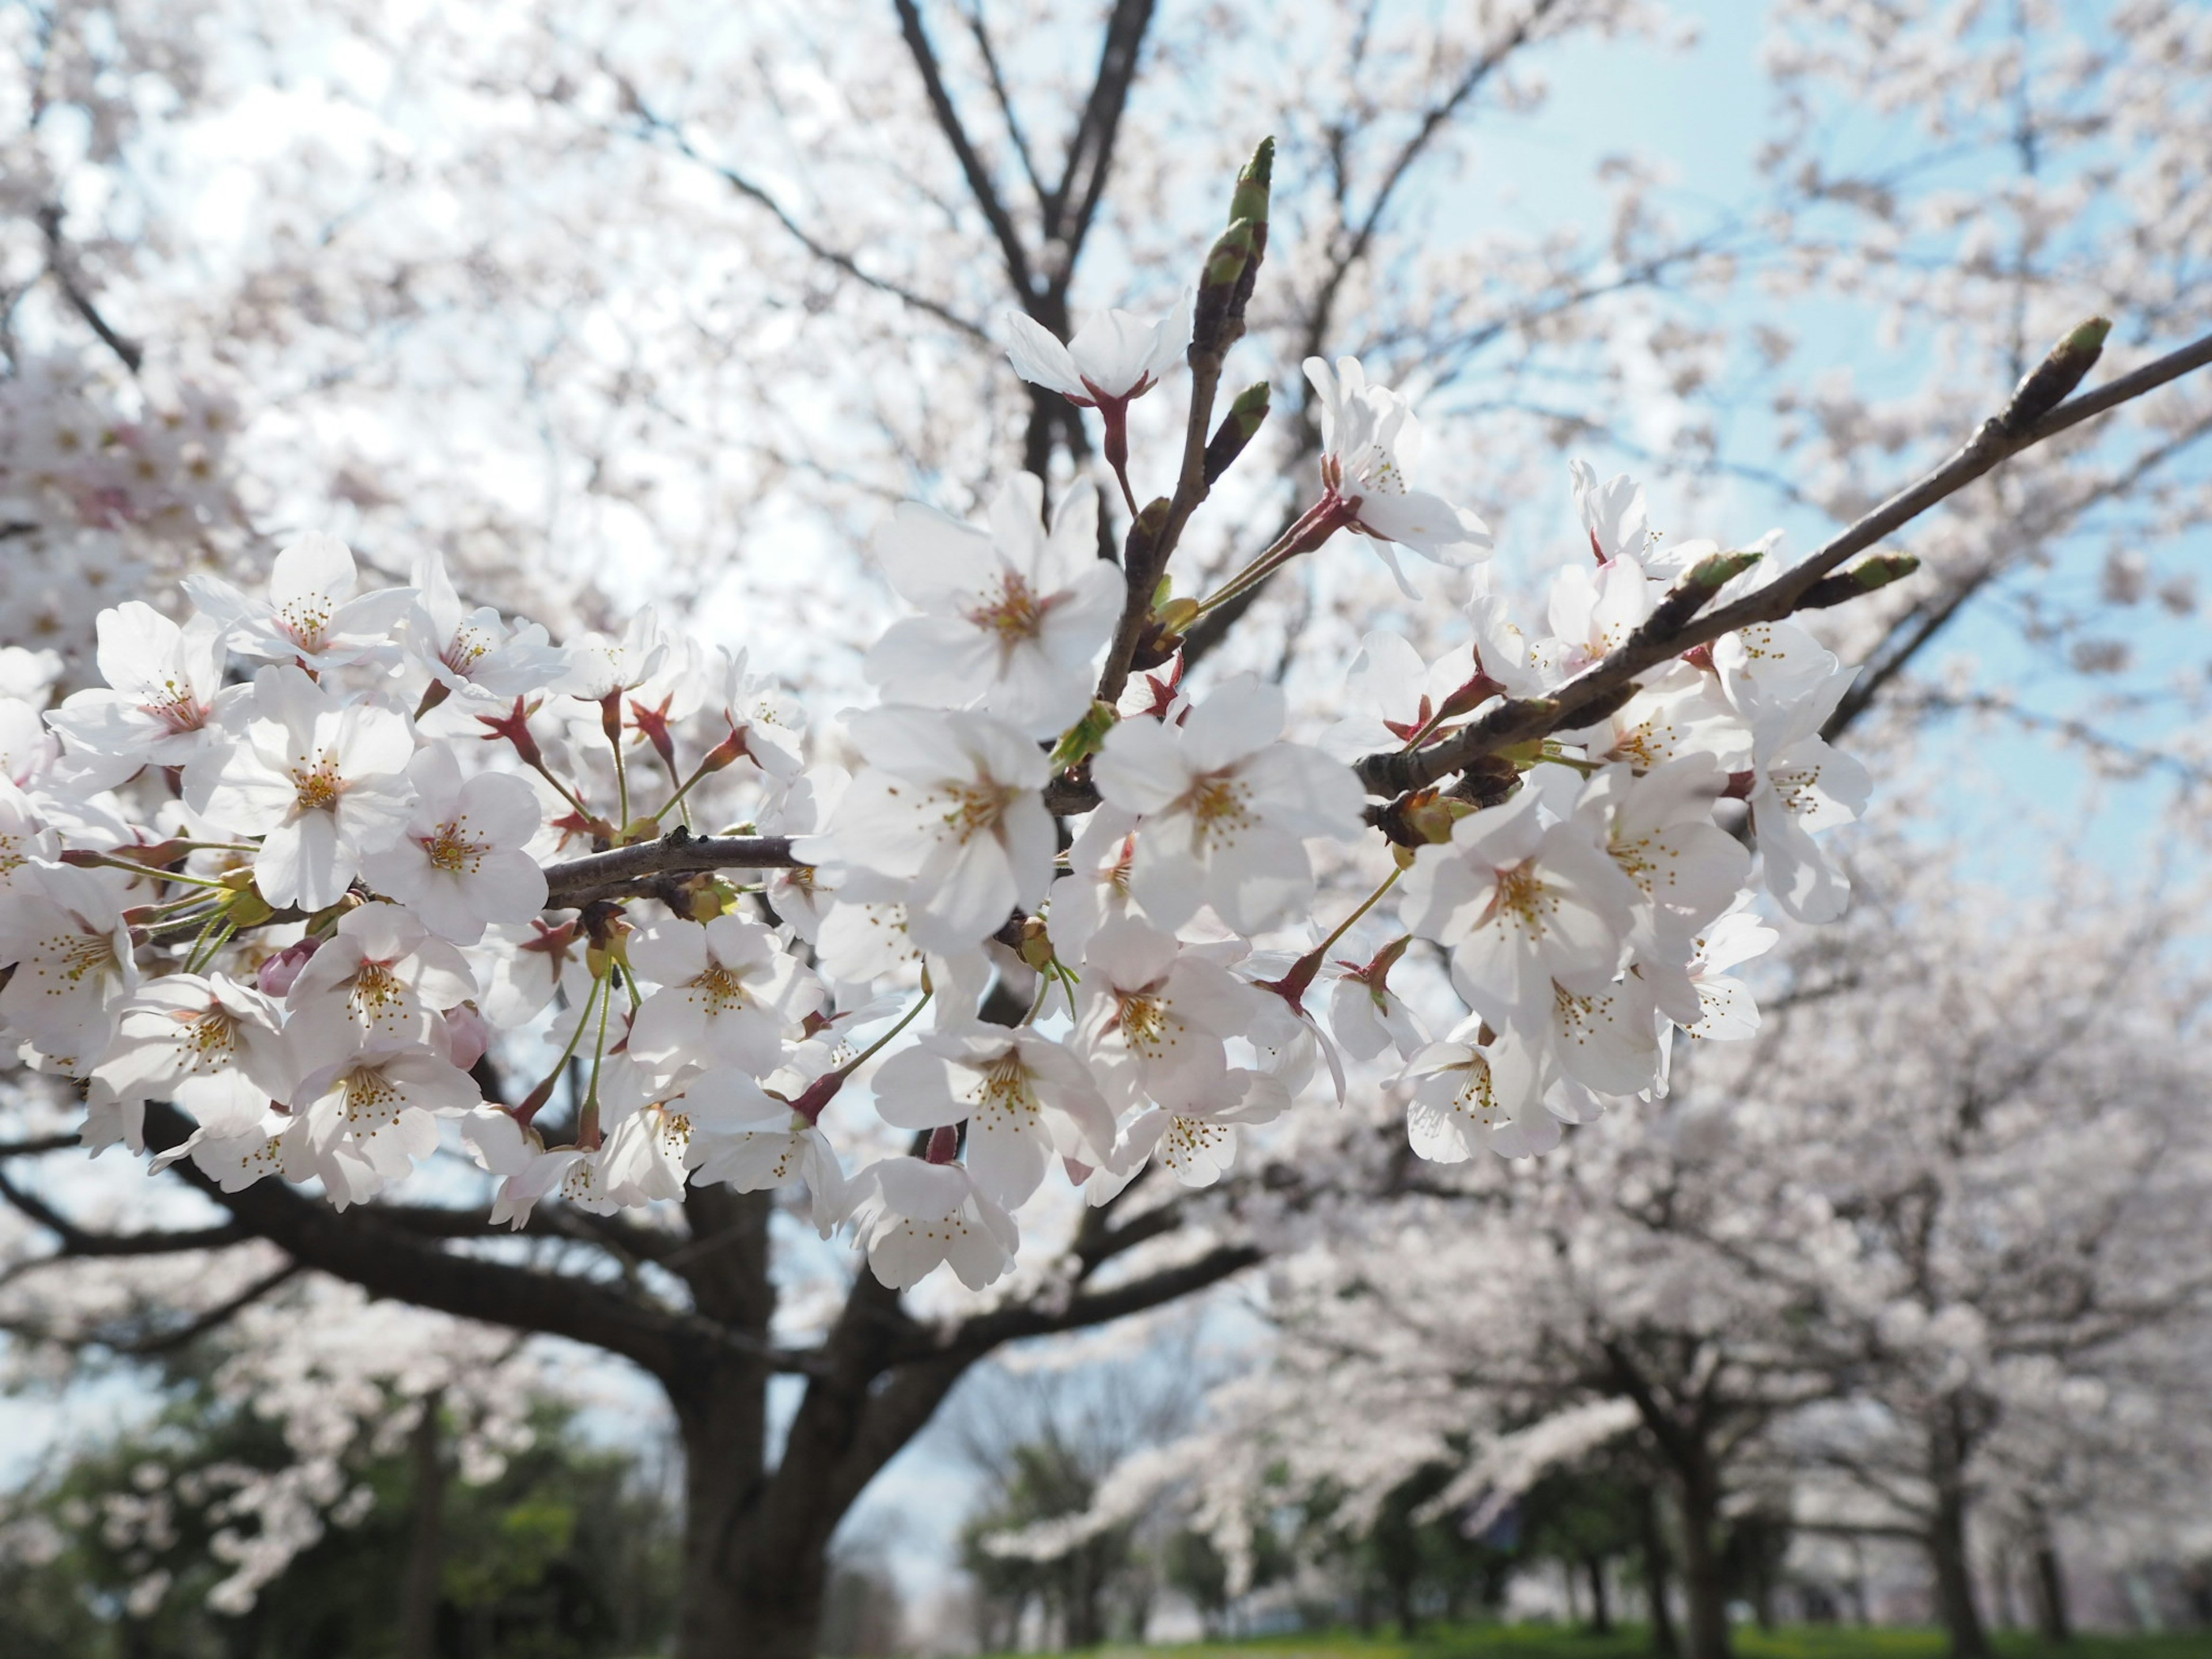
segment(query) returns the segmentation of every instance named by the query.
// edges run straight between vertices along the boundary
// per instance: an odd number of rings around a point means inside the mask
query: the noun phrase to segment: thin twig
[[[2088,419],[2212,362],[2211,335],[2099,388],[2022,423],[2013,407],[1988,421],[1948,459],[1867,514],[1776,580],[1715,611],[1668,615],[1665,605],[1618,648],[1546,697],[1508,700],[1449,737],[1413,752],[1370,755],[1355,767],[1371,793],[1388,797],[1425,787],[1488,755],[1588,723],[1633,692],[1636,676],[1733,631],[1781,619],[1796,611],[1822,578],[2013,456]]]

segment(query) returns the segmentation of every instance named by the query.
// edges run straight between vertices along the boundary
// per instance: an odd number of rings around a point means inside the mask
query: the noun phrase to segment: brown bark
[[[1603,1558],[1594,1554],[1584,1558],[1584,1565],[1590,1594],[1590,1613],[1588,1627],[1594,1635],[1608,1635],[1613,1629]]]
[[[2045,1642],[2054,1644],[2071,1644],[2073,1634],[2069,1599],[2062,1562],[2046,1522],[2040,1524],[2035,1539],[2033,1553],[2034,1616],[2037,1630]]]
[[[1659,1492],[1656,1486],[1647,1485],[1641,1489],[1638,1504],[1643,1580],[1652,1651],[1657,1659],[1677,1659],[1681,1648],[1669,1600],[1669,1559],[1662,1519]]]
[[[1683,1520],[1683,1574],[1687,1610],[1687,1659],[1732,1659],[1724,1570],[1719,1540],[1721,1494],[1717,1474],[1701,1447],[1678,1463],[1677,1474]]]
[[[437,1621],[443,1566],[442,1516],[447,1474],[442,1456],[441,1423],[442,1391],[434,1391],[422,1402],[421,1415],[410,1439],[413,1491],[412,1528],[403,1578],[398,1650],[400,1659],[437,1659]]]
[[[1952,1659],[1990,1659],[1992,1651],[1976,1593],[1967,1539],[1968,1501],[1964,1474],[1969,1431],[1967,1402],[1954,1395],[1941,1404],[1929,1447],[1929,1474],[1936,1501],[1925,1540],[1934,1578],[1938,1615],[1949,1637]]]

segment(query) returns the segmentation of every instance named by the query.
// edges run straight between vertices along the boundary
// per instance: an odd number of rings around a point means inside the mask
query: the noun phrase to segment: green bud
[[[1917,556],[1909,554],[1875,555],[1844,574],[1863,592],[1872,592],[1909,576],[1919,568],[1920,562]]]
[[[1250,219],[1240,218],[1234,220],[1215,241],[1206,258],[1200,282],[1201,295],[1206,289],[1230,289],[1237,283],[1253,254],[1255,245],[1255,224]]]
[[[2076,326],[2063,340],[2063,348],[2069,352],[2100,353],[2113,325],[2110,319],[2094,317]]]
[[[1269,412],[1272,395],[1270,383],[1262,380],[1247,387],[1232,403],[1224,419],[1224,427],[1233,427],[1244,442],[1257,433]]]
[[[1274,156],[1274,141],[1271,136],[1261,141],[1251,159],[1239,173],[1230,210],[1231,222],[1243,218],[1261,227],[1268,223],[1273,160]]]
[[[1686,585],[1707,591],[1716,590],[1760,561],[1764,556],[1759,550],[1723,551],[1706,556],[1692,568],[1685,579]]]
[[[1186,632],[1200,614],[1200,605],[1197,600],[1186,597],[1170,600],[1154,611],[1154,619],[1164,632],[1180,635]]]
[[[1118,721],[1120,716],[1113,705],[1103,701],[1094,701],[1086,713],[1064,733],[1051,753],[1050,763],[1056,770],[1072,768],[1100,750],[1108,732]]]
[[[1249,386],[1236,398],[1216,427],[1205,451],[1204,472],[1208,486],[1218,482],[1256,434],[1270,411],[1271,387],[1265,381]]]

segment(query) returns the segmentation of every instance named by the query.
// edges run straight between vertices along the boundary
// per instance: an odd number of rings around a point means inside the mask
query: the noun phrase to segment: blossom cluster
[[[338,1206],[374,1199],[441,1148],[465,1150],[497,1185],[492,1217],[521,1226],[547,1196],[598,1212],[679,1199],[691,1183],[802,1188],[823,1235],[849,1225],[884,1282],[907,1287],[945,1262],[971,1288],[1003,1274],[1019,1244],[1015,1213],[1056,1170],[1097,1205],[1153,1165],[1193,1188],[1220,1181],[1244,1131],[1279,1116],[1323,1073],[1342,1101],[1351,1066],[1406,1100],[1413,1150],[1434,1159],[1539,1152],[1613,1098],[1664,1091],[1670,1032],[1741,1036],[1757,1017],[1734,967],[1774,938],[1755,916],[1746,823],[1774,902],[1804,920],[1838,914],[1846,887],[1813,836],[1863,808],[1866,777],[1819,736],[1850,674],[1788,623],[1731,635],[1649,674],[1602,720],[1514,750],[1483,787],[1373,807],[1347,755],[1441,743],[1504,697],[1539,697],[1613,650],[1684,580],[1755,581],[1757,554],[1659,544],[1632,483],[1574,472],[1589,547],[1555,577],[1541,629],[1516,627],[1485,579],[1492,538],[1477,516],[1413,485],[1420,428],[1407,401],[1346,360],[1307,363],[1322,416],[1321,498],[1284,538],[1206,599],[1160,602],[1099,553],[1098,495],[1017,477],[978,526],[904,506],[876,541],[883,574],[909,607],[866,661],[881,698],[822,740],[780,687],[641,611],[623,635],[569,640],[465,600],[434,554],[400,586],[368,587],[343,543],[312,534],[279,553],[261,592],[191,577],[184,621],[135,599],[99,613],[99,687],[45,705],[54,666],[15,653],[0,715],[0,1021],[28,1063],[81,1083],[89,1141],[191,1162],[227,1191],[266,1177],[318,1184]],[[1407,589],[1397,548],[1461,572],[1469,644],[1431,665],[1403,638],[1370,635],[1351,676],[1358,716],[1311,744],[1291,738],[1284,690],[1249,673],[1186,686],[1178,630],[1344,530],[1367,539]],[[1017,332],[1016,365],[1080,403],[1119,415],[1184,355],[1188,309],[1153,323],[1113,313],[1066,345]],[[1329,932],[1316,925],[1316,843],[1376,842],[1370,822],[1393,823],[1381,884]],[[1390,976],[1415,939],[1437,947],[1466,1012],[1437,1038]],[[824,1115],[851,1085],[912,1148],[849,1170]],[[1153,627],[1152,672],[1101,674],[1133,620]],[[1355,923],[1382,934],[1364,962],[1335,955]]]

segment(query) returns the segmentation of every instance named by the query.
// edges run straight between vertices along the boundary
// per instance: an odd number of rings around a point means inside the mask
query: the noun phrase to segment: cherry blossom
[[[466,960],[454,945],[432,933],[414,911],[396,904],[371,902],[349,911],[291,980],[285,998],[292,1014],[285,1030],[303,1070],[330,1065],[363,1048],[399,1048],[426,1042],[434,1030],[431,1015],[476,995],[477,987]]]
[[[1542,1108],[1542,1073],[1537,1056],[1510,1033],[1484,1042],[1481,1020],[1471,1018],[1445,1040],[1427,1045],[1411,1057],[1398,1083],[1407,1093],[1408,1142],[1418,1155],[1434,1163],[1463,1163],[1481,1148],[1504,1158],[1523,1158],[1547,1152],[1558,1145],[1562,1133],[1559,1119]]]
[[[246,688],[222,686],[222,625],[204,614],[184,628],[143,602],[133,600],[100,614],[98,665],[110,689],[75,691],[47,715],[48,722],[76,749],[118,764],[112,781],[120,781],[143,765],[188,768],[222,750],[220,710],[250,695]]]
[[[1460,567],[1488,557],[1493,542],[1487,526],[1475,515],[1412,484],[1421,447],[1421,429],[1407,401],[1389,388],[1370,385],[1357,358],[1340,357],[1333,373],[1325,358],[1306,358],[1303,368],[1319,400],[1323,453],[1321,463],[1324,487],[1332,500],[1340,501],[1346,526],[1373,539],[1391,574],[1409,598],[1415,598],[1391,549],[1399,544],[1433,562]]]
[[[101,1061],[90,1071],[91,1081],[119,1102],[142,1102],[156,1095],[173,1099],[203,1124],[259,1116],[273,1100],[289,1100],[301,1076],[278,1006],[271,996],[223,976],[175,974],[147,982],[118,1007],[116,1035]]]
[[[1413,929],[1451,950],[1454,981],[1479,1012],[1500,1028],[1548,1019],[1557,983],[1574,991],[1602,992],[1619,968],[1638,894],[1634,885],[1580,823],[1543,823],[1537,791],[1524,790],[1510,801],[1459,820],[1448,843],[1422,848],[1403,888],[1405,913]]]
[[[884,706],[853,718],[848,726],[867,764],[846,793],[828,838],[837,856],[864,870],[907,883],[907,926],[922,948],[951,953],[968,950],[1008,920],[1017,906],[1036,905],[1050,882],[1054,847],[1052,821],[1036,793],[1048,773],[1045,758],[1020,731],[987,715]]]
[[[967,1122],[966,1164],[980,1190],[1011,1209],[1023,1204],[1041,1184],[1052,1154],[1097,1165],[1111,1157],[1115,1139],[1115,1117],[1084,1061],[1063,1045],[1034,1030],[969,1025],[925,1034],[916,1045],[890,1057],[874,1076],[878,1113],[896,1127],[921,1130]]]
[[[631,1029],[629,1053],[641,1061],[671,1070],[687,1063],[739,1067],[758,1077],[773,1069],[781,1057],[783,1037],[822,1004],[822,984],[781,948],[769,928],[725,915],[702,924],[679,921],[656,923],[629,942],[629,960],[637,974],[661,987],[643,1000]]]
[[[1189,334],[1192,295],[1187,290],[1175,310],[1151,321],[1127,311],[1110,308],[1096,313],[1064,344],[1024,312],[1010,309],[1003,313],[1010,362],[1023,379],[1058,392],[1081,406],[1124,404],[1147,391],[1181,362]]]
[[[390,634],[416,599],[410,589],[385,587],[356,596],[359,572],[351,551],[336,537],[316,532],[291,544],[277,555],[270,571],[266,600],[254,600],[216,576],[188,577],[184,586],[204,613],[223,625],[228,647],[249,657],[319,669],[365,662],[396,661],[400,651]]]
[[[852,1208],[848,1182],[830,1141],[817,1123],[793,1109],[789,1102],[769,1096],[750,1078],[733,1070],[708,1072],[685,1085],[684,1103],[690,1126],[688,1155],[695,1184],[724,1184],[738,1192],[759,1191],[803,1181],[808,1190],[811,1217],[822,1237],[829,1238]]]
[[[1310,895],[1313,876],[1303,840],[1308,836],[1351,837],[1358,829],[1360,793],[1350,770],[1307,746],[1279,741],[1286,715],[1282,691],[1250,676],[1224,682],[1176,728],[1141,718],[1122,720],[1110,733],[1092,771],[1106,803],[1139,816],[1141,830],[1129,876],[1129,890],[1153,922],[1170,928],[1182,926],[1206,902],[1232,928],[1249,933],[1275,924]]]
[[[1752,730],[1750,806],[1767,887],[1787,913],[1801,921],[1829,921],[1841,915],[1849,900],[1849,883],[1813,838],[1814,832],[1855,821],[1863,813],[1871,793],[1871,781],[1863,764],[1832,747],[1820,732],[1856,675],[1856,670],[1842,669],[1820,678],[1797,699],[1777,702],[1759,691],[1757,680],[1739,679],[1731,689]]]
[[[456,590],[441,554],[431,549],[418,560],[412,574],[416,602],[405,622],[405,640],[410,659],[442,695],[460,692],[503,702],[544,690],[568,672],[568,654],[551,644],[546,629],[536,623],[509,624],[490,606],[467,607]]]
[[[1018,1229],[1006,1209],[979,1188],[964,1164],[930,1164],[914,1158],[897,1158],[872,1164],[854,1179],[859,1195],[852,1217],[856,1237],[877,1279],[891,1289],[904,1289],[918,1283],[940,1264],[948,1264],[964,1285],[978,1291],[999,1279],[1010,1267],[1019,1241]]]
[[[992,503],[988,533],[915,504],[903,504],[876,538],[876,556],[899,595],[924,613],[896,622],[869,653],[866,672],[890,702],[982,709],[1036,737],[1054,737],[1089,707],[1095,659],[1108,641],[1121,609],[1123,584],[1115,568],[1097,557],[1097,495],[1079,488],[1063,496],[1048,533],[1042,527],[1042,485],[1024,473],[1012,480]]]
[[[336,903],[359,872],[363,855],[387,848],[404,832],[416,795],[406,774],[415,747],[404,716],[363,702],[339,702],[295,665],[266,666],[257,674],[240,740],[229,749],[207,801],[207,816],[243,834],[263,837],[253,862],[256,885],[270,904],[319,910]]]
[[[521,778],[490,771],[464,778],[452,750],[435,746],[422,748],[407,765],[406,777],[416,798],[403,835],[384,850],[368,853],[362,860],[362,873],[369,886],[415,908],[432,931],[459,944],[474,944],[490,923],[525,924],[545,907],[546,886],[543,872],[524,849],[538,830],[544,814],[537,795]]]
[[[56,865],[26,864],[0,898],[0,954],[15,965],[0,994],[0,1020],[56,1060],[70,1060],[88,1071],[101,1057],[113,1028],[116,1005],[136,988],[138,978],[129,929],[123,921],[119,878],[112,873]]]

